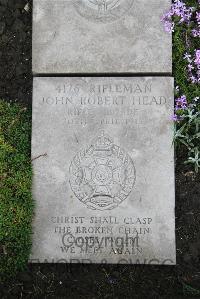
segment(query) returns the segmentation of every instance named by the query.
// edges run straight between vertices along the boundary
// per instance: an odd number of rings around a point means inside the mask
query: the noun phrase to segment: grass
[[[19,270],[23,269],[27,261],[30,252],[31,244],[31,224],[33,209],[33,203],[31,193],[31,184],[32,176],[30,156],[31,118],[31,114],[29,110],[17,104],[11,104],[0,100],[0,185],[1,192],[0,197],[0,279],[1,281],[14,274]]]

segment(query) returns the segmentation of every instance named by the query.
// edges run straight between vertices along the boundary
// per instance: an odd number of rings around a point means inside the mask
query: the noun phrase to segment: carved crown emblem
[[[71,163],[69,171],[70,175],[70,185],[72,190],[76,197],[90,209],[107,210],[115,208],[128,197],[134,185],[136,177],[135,174],[135,168],[131,157],[123,150],[118,146],[114,144],[110,136],[106,134],[102,131],[91,143],[90,145],[76,154]]]
[[[103,130],[100,134],[93,142],[94,147],[98,150],[98,149],[101,150],[101,149],[104,150],[109,149],[111,145],[113,142],[111,138],[110,139],[109,135],[105,135],[104,131]]]

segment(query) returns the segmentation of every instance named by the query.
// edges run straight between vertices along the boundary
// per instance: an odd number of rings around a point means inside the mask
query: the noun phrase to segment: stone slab
[[[111,263],[176,264],[175,250],[174,183],[174,150],[172,145],[173,127],[170,116],[173,112],[173,79],[169,77],[132,77],[125,78],[87,77],[56,77],[34,78],[33,103],[32,153],[34,175],[33,192],[36,203],[32,254],[30,258],[31,262]]]
[[[165,32],[161,23],[160,18],[166,10],[170,7],[171,0],[107,0],[104,5],[102,0],[99,1],[95,0],[34,0],[33,13],[33,73],[40,73],[48,74],[57,73],[153,73],[172,73],[172,42],[171,35]]]

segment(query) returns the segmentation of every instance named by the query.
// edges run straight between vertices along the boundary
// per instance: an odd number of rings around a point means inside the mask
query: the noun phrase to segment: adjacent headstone
[[[40,77],[34,78],[33,105],[32,156],[34,172],[33,194],[36,202],[32,255],[31,253],[30,262],[108,263],[149,264],[175,264],[174,185],[174,155],[172,143],[173,129],[170,119],[173,109],[173,79],[168,77],[108,78],[97,77],[71,78]]]
[[[165,10],[169,8],[171,0],[72,0],[34,0],[33,13],[33,72],[46,74],[55,73],[146,73],[172,73],[172,43],[170,34],[164,32],[160,19]]]

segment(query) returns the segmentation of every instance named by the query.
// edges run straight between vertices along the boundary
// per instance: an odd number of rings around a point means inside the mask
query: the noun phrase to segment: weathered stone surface
[[[46,78],[34,78],[33,109],[32,154],[34,172],[33,192],[36,203],[32,254],[30,258],[30,262],[65,262],[120,263],[175,264],[174,192],[174,165],[172,140],[173,128],[170,119],[173,109],[173,78],[152,78],[148,77],[132,78],[104,78],[100,77],[90,78]]]
[[[169,33],[164,32],[160,19],[165,10],[169,8],[171,0],[109,0],[105,1],[87,0],[34,0],[33,21],[33,72],[36,73],[139,73],[171,73],[172,69],[171,56],[171,37]]]

